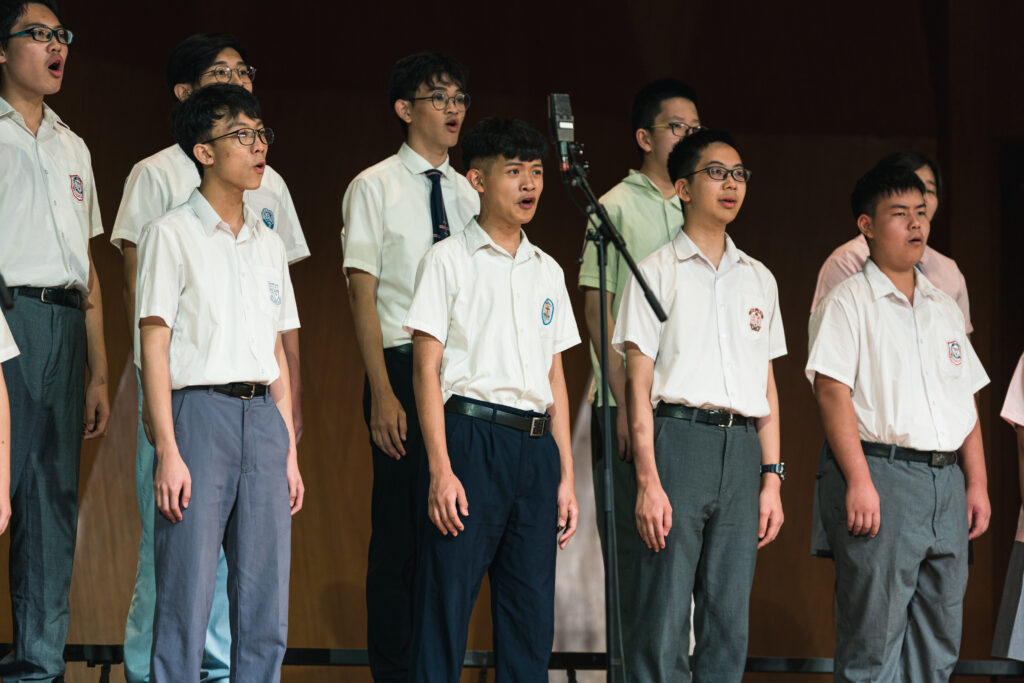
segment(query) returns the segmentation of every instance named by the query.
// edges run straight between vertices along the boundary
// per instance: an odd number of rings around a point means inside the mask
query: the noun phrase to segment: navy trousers
[[[4,681],[53,681],[64,672],[63,650],[69,625],[69,595],[77,527],[77,499],[84,399],[86,341],[83,312],[79,309],[49,304],[27,297],[16,297],[14,308],[4,313],[21,354],[2,365],[9,393],[12,423],[11,452],[11,539],[9,567],[15,649],[0,664],[0,674]]]
[[[561,474],[558,448],[550,433],[534,439],[525,432],[472,417],[448,413],[446,417],[447,446],[452,468],[465,490],[470,514],[462,519],[465,529],[456,537],[443,535],[426,517],[426,501],[429,484],[429,469],[423,466],[420,478],[420,509],[421,539],[416,578],[416,606],[413,639],[413,680],[423,682],[458,683],[466,648],[469,621],[485,572],[490,577],[496,680],[520,683],[546,682],[554,632],[554,597],[557,530],[557,492]],[[527,415],[533,413],[502,409]]]

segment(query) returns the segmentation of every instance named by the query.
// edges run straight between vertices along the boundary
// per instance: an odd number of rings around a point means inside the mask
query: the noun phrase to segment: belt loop
[[[691,425],[694,425],[699,411],[697,408],[690,408],[690,415],[689,420]]]
[[[897,446],[893,444],[890,446],[890,450],[888,458],[888,462],[891,464],[894,462],[896,453]]]

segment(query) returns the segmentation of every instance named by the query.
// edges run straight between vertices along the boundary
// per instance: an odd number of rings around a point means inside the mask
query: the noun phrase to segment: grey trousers
[[[49,304],[27,297],[17,297],[13,308],[4,314],[22,354],[2,364],[8,389],[12,422],[11,453],[11,539],[9,567],[15,649],[0,665],[0,674],[4,681],[52,681],[64,672],[63,650],[69,625],[69,595],[77,527],[77,500],[83,412],[86,341],[82,310]]]
[[[877,537],[853,536],[846,530],[846,482],[834,459],[830,458],[824,466],[819,488],[819,503],[828,539],[836,557],[837,641],[835,657],[835,681],[910,682],[948,680],[958,657],[962,626],[962,604],[967,582],[968,530],[964,476],[959,467],[933,468],[926,464],[867,456],[867,464],[881,503],[881,523]]]
[[[674,418],[654,417],[654,443],[659,477],[672,506],[672,528],[666,539],[666,548],[657,553],[644,548],[639,554],[634,592],[636,616],[632,628],[626,631],[626,665],[628,680],[640,683],[673,683],[690,680],[689,642],[691,593],[695,602],[694,627],[696,640],[692,666],[693,681],[741,681],[746,661],[749,603],[757,551],[761,446],[754,426],[723,428]]]
[[[270,395],[248,401],[216,393],[208,389],[187,389],[172,392],[175,439],[192,480],[191,503],[179,523],[171,523],[156,511],[154,529],[154,557],[156,588],[151,679],[155,683],[184,683],[199,681],[221,545],[228,562],[228,592],[231,632],[230,681],[279,682],[281,664],[286,649],[291,521],[286,469],[288,430]]]

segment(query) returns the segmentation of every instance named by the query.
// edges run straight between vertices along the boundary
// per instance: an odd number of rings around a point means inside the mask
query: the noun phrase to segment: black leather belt
[[[748,417],[722,410],[699,409],[679,404],[674,404],[662,402],[656,407],[655,416],[688,420],[725,428],[753,425],[756,418]]]
[[[941,468],[958,463],[958,456],[956,452],[931,451],[924,451],[878,443],[861,441],[864,454],[875,457],[888,458],[892,457],[897,460],[924,463],[932,467]]]
[[[188,387],[194,389],[211,389],[216,392],[236,398],[248,400],[258,397],[263,397],[267,392],[267,385],[263,384],[240,382],[235,382],[221,385],[203,385]]]
[[[11,288],[11,292],[17,297],[36,298],[45,303],[74,308],[81,308],[82,295],[80,291],[76,289],[31,287],[20,286]]]
[[[528,433],[530,437],[537,438],[542,436],[550,430],[550,416],[546,415],[528,416],[468,401],[458,396],[452,396],[445,404],[445,412],[461,414],[517,429]]]

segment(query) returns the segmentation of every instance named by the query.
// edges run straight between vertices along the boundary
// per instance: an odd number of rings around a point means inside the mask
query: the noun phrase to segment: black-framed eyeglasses
[[[692,126],[682,122],[670,122],[662,124],[653,124],[647,127],[652,129],[657,128],[668,128],[673,136],[684,138],[698,132],[707,129],[701,125]]]
[[[72,42],[74,33],[70,30],[62,27],[56,28],[52,28],[41,26],[35,26],[15,33],[9,34],[5,39],[22,36],[26,36],[37,42],[48,43],[55,37],[58,43],[68,45]]]
[[[709,178],[715,181],[723,181],[730,175],[738,182],[748,182],[752,174],[749,169],[742,167],[728,169],[722,166],[715,165],[699,169],[681,177],[687,177],[692,176],[698,173],[705,172],[708,174]]]
[[[235,68],[224,66],[218,66],[200,74],[200,77],[208,74],[212,74],[215,81],[221,83],[230,83],[233,74],[237,75],[241,82],[247,82],[251,83],[255,79],[256,68],[251,66],[240,66]]]
[[[419,97],[414,97],[413,100],[430,100],[435,110],[444,111],[448,106],[450,101],[454,101],[457,111],[466,111],[470,105],[470,96],[466,93],[457,93],[451,97],[448,93],[441,91],[434,91],[431,96]]]
[[[265,144],[269,145],[273,143],[275,139],[274,131],[270,128],[265,128],[257,130],[250,127],[245,127],[204,141],[200,144],[207,144],[220,139],[234,136],[237,137],[239,143],[245,146],[251,146],[255,144],[257,137]]]

